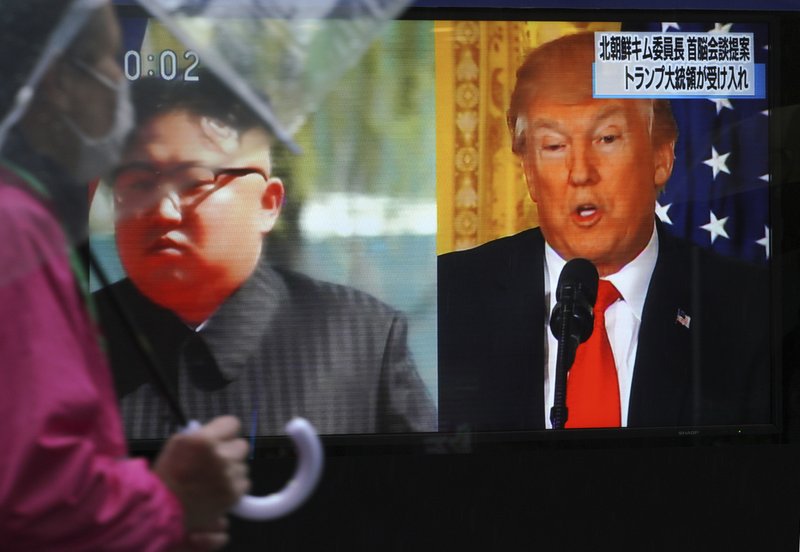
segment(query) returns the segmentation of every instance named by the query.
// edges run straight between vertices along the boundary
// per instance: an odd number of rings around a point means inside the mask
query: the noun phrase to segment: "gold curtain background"
[[[437,21],[434,26],[436,71],[437,229],[437,254],[473,247],[538,225],[538,211],[528,194],[519,160],[512,153],[509,133],[506,126],[506,113],[517,70],[527,52],[541,44],[567,34],[584,31],[619,30],[621,24],[610,22],[518,22],[496,21]]]

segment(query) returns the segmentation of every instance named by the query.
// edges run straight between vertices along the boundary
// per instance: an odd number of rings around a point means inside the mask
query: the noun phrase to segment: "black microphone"
[[[558,343],[554,404],[550,412],[550,418],[553,429],[562,429],[568,418],[566,403],[566,388],[567,372],[573,364],[577,347],[591,336],[593,325],[593,311],[597,296],[599,275],[595,267],[589,260],[578,258],[567,262],[560,275],[556,291],[556,304],[550,320],[550,328]]]

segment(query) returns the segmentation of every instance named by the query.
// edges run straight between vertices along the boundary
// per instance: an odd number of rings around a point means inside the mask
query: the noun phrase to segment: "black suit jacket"
[[[436,412],[407,347],[407,323],[403,315],[373,297],[352,288],[315,280],[303,275],[274,268],[262,261],[253,274],[209,319],[197,333],[187,327],[175,314],[150,302],[126,279],[113,285],[113,290],[139,325],[164,369],[166,378],[189,417],[204,421],[219,414],[233,414],[241,418],[245,434],[272,435],[283,433],[283,426],[295,415],[307,417],[321,434],[432,431],[436,430]],[[94,294],[118,391],[127,436],[134,439],[167,437],[178,428],[164,401],[155,388],[135,344],[111,302],[109,289]]]
[[[643,310],[629,406],[628,427],[662,427],[769,423],[770,417],[769,287],[766,270],[724,259],[666,234],[659,225],[659,253]],[[544,276],[544,239],[537,228],[466,251],[439,256],[439,403],[440,429],[505,430],[544,429],[544,412],[545,327]],[[690,317],[689,328],[677,322],[679,309]]]

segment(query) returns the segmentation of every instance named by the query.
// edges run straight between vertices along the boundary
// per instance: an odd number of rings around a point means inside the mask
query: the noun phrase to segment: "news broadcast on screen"
[[[98,187],[91,204],[92,247],[141,324],[183,405],[201,418],[226,410],[243,419],[249,438],[274,437],[292,415],[304,415],[324,436],[362,444],[369,435],[394,435],[398,442],[414,442],[436,433],[503,441],[505,432],[522,432],[525,440],[588,439],[614,436],[767,435],[781,432],[780,276],[774,247],[782,227],[776,196],[775,96],[781,83],[774,64],[777,22],[768,15],[738,14],[731,23],[713,14],[652,13],[416,8],[385,24],[352,64],[344,51],[306,52],[297,86],[276,87],[274,75],[293,71],[279,63],[280,33],[262,32],[281,21],[248,20],[231,11],[198,22],[224,46],[226,33],[264,42],[236,68],[248,74],[279,118],[280,131],[259,124],[248,102],[229,102],[229,86],[206,69],[202,52],[190,49],[139,7],[119,5],[125,44],[122,63],[139,116],[137,130],[119,168]],[[147,374],[136,367],[138,354],[97,278],[92,279],[129,439],[164,439],[176,424]],[[249,181],[265,186],[259,212],[250,214],[224,195]],[[559,281],[565,263],[587,258],[597,271],[594,283]],[[330,91],[315,92],[314,73],[327,74],[332,58],[343,58],[342,76]],[[601,316],[596,313],[597,284],[617,290]],[[320,36],[338,33],[336,17],[307,23]],[[572,365],[596,364],[605,355],[610,372],[598,375]],[[208,190],[193,190],[193,181],[215,182]]]

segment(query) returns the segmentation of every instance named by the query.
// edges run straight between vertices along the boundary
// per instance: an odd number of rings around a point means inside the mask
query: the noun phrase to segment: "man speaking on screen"
[[[532,51],[519,69],[507,116],[514,151],[521,160],[530,196],[538,207],[541,226],[470,250],[442,255],[439,259],[439,351],[440,429],[510,430],[550,428],[549,412],[553,405],[558,343],[549,328],[559,276],[567,260],[584,257],[595,265],[600,277],[594,329],[590,340],[580,346],[567,380],[568,427],[664,427],[768,423],[770,398],[768,282],[764,271],[716,256],[667,234],[655,217],[656,198],[671,176],[678,132],[668,99],[593,99],[594,36],[589,32],[556,39]]]

